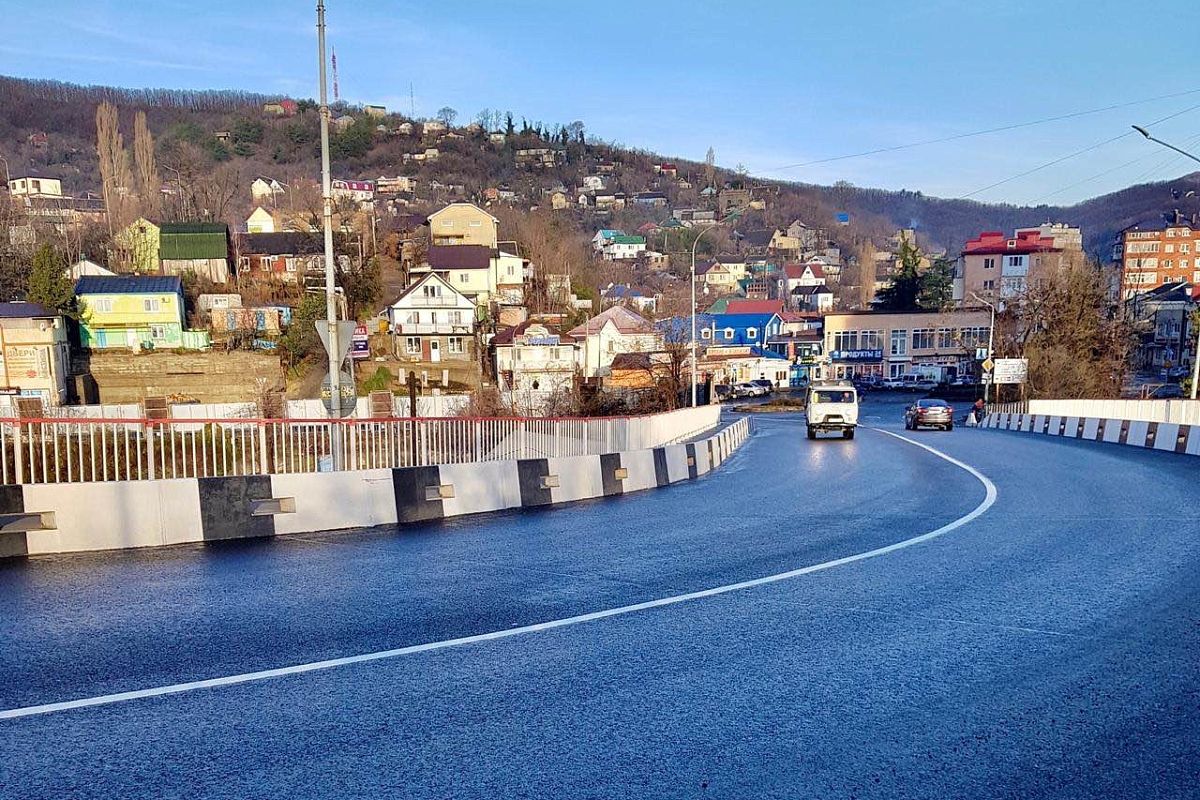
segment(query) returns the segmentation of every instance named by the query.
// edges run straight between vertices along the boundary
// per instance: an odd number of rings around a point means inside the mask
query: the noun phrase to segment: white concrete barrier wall
[[[0,557],[145,547],[392,525],[619,495],[656,488],[708,474],[730,457],[750,434],[749,421],[743,418],[709,437],[690,442],[611,454],[360,471],[190,479],[7,486],[0,494],[0,512],[8,522],[0,533]],[[696,414],[653,432],[655,436],[682,435],[690,426],[704,423],[706,417]]]
[[[1113,417],[1070,416],[997,412],[987,415],[983,427],[988,428],[1038,434],[1103,443],[1123,445],[1187,455],[1200,455],[1200,424],[1193,425],[1184,423]],[[1109,403],[1117,401],[1095,401],[1099,403]]]

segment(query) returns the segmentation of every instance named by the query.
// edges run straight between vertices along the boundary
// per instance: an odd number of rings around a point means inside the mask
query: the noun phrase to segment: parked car
[[[720,402],[727,400],[734,397],[733,386],[726,384],[713,384],[712,391],[717,401]]]
[[[758,386],[764,389],[764,394],[769,394],[774,391],[775,386],[772,381],[765,379],[758,379],[748,382],[753,385]]]
[[[909,430],[916,430],[922,427],[939,427],[947,431],[953,430],[953,408],[944,400],[932,398],[918,400],[905,410],[905,427]]]
[[[937,387],[937,383],[930,379],[920,375],[907,375],[902,377],[902,389],[909,391],[931,391]]]
[[[963,375],[965,376],[959,376],[950,381],[949,385],[958,387],[965,386],[971,386],[976,385],[976,380],[970,376]]]
[[[895,377],[891,377],[881,380],[881,388],[886,389],[901,389],[904,385],[904,380],[902,376]]]
[[[768,395],[768,390],[752,382],[741,382],[734,385],[734,397],[756,397]]]
[[[1164,384],[1157,387],[1148,393],[1148,399],[1175,399],[1184,398],[1185,394],[1182,387],[1177,384]]]

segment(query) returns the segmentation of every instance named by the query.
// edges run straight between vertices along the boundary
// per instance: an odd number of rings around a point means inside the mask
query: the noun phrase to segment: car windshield
[[[814,402],[819,403],[850,403],[854,402],[854,392],[843,390],[837,391],[820,391],[814,392]]]

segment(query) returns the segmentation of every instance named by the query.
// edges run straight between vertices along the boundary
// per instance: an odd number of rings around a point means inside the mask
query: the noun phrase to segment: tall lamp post
[[[703,228],[694,240],[691,251],[691,336],[690,351],[691,373],[691,406],[695,407],[698,403],[697,375],[698,371],[697,340],[698,335],[696,309],[697,302],[696,289],[696,258],[698,245],[703,236],[713,229],[723,224],[737,219],[744,212],[745,206],[736,209],[720,220],[714,221]]]
[[[1191,400],[1197,399],[1197,385],[1200,381],[1200,329],[1196,336],[1196,344],[1193,349],[1192,360],[1192,375],[1190,393]],[[1151,135],[1147,129],[1137,125],[1130,126],[1147,139],[1200,163],[1200,157],[1155,137]]]
[[[977,301],[983,303],[989,307],[991,313],[989,330],[988,349],[988,359],[991,360],[994,354],[994,336],[996,309],[995,305],[981,297],[976,292],[971,292],[971,297]],[[984,403],[989,405],[991,401],[990,396],[994,395],[994,391],[989,392],[989,388],[994,384],[994,380],[988,380],[984,386]]]
[[[325,278],[328,372],[331,399],[330,418],[340,418],[341,397],[336,287],[333,250],[331,173],[329,145],[329,126],[330,110],[328,105],[325,48],[325,5],[323,0],[318,0],[317,9],[318,21],[320,132],[323,212],[324,264]],[[338,452],[333,447],[334,469],[337,469]]]

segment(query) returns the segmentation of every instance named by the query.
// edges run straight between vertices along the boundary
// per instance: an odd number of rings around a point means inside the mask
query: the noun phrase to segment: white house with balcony
[[[520,401],[537,393],[565,392],[571,388],[578,365],[578,351],[574,337],[545,322],[530,320],[515,327],[500,331],[493,339],[497,380],[500,389],[514,394],[514,399]],[[533,401],[524,405],[537,406]]]
[[[443,388],[465,389],[478,388],[480,377],[478,350],[476,344],[476,304],[454,288],[450,282],[437,273],[428,273],[416,279],[385,311],[393,341],[393,352],[400,365],[400,380],[404,380],[411,370],[424,385],[437,385]]]

